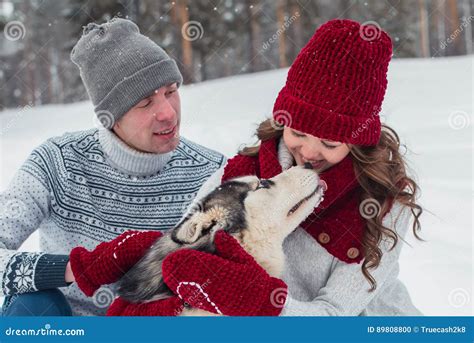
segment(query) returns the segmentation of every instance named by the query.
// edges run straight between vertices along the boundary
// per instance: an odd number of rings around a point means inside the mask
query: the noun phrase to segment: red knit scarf
[[[326,182],[328,186],[324,199],[308,218],[300,225],[313,237],[331,254],[340,260],[350,263],[360,263],[363,258],[362,239],[366,222],[359,212],[360,199],[362,190],[356,178],[350,153],[339,163],[320,173],[320,178]],[[283,171],[278,159],[278,139],[273,139],[262,142],[258,157],[254,157],[238,155],[229,160],[225,168],[222,181],[245,175],[255,175],[260,178],[271,178]]]

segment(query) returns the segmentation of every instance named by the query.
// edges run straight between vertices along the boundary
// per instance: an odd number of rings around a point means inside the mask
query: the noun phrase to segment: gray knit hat
[[[91,23],[86,26],[81,37],[71,52],[71,60],[79,67],[81,77],[94,106],[96,114],[103,125],[109,128],[131,108],[144,98],[148,96],[160,87],[177,82],[178,86],[184,81],[175,61],[169,57],[165,51],[150,39],[140,33],[137,25],[128,19],[115,18],[101,25]]]

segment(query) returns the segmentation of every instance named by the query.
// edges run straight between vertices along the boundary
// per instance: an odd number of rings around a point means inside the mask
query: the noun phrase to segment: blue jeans
[[[10,296],[6,296],[2,308],[2,316],[72,316],[72,313],[70,305],[61,291],[57,289],[48,289],[30,293],[16,294]]]

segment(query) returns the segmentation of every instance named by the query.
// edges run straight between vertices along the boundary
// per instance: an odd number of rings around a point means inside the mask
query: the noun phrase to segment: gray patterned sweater
[[[180,219],[202,185],[226,161],[223,155],[182,138],[177,148],[169,154],[151,154],[138,152],[130,148],[109,130],[92,129],[63,135],[48,140],[33,151],[0,197],[0,295],[9,295],[60,287],[71,305],[74,315],[102,315],[113,298],[113,286],[107,286],[97,292],[93,298],[87,298],[75,284],[66,285],[64,276],[70,250],[79,245],[91,250],[101,242],[112,240],[127,229],[150,230],[166,230],[172,228]],[[20,246],[35,230],[39,230],[41,252],[16,252]]]

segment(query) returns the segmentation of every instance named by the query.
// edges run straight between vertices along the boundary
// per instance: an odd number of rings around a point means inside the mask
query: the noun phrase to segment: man
[[[2,315],[102,315],[113,298],[113,290],[106,288],[98,290],[93,298],[88,298],[77,288],[68,262],[70,249],[81,245],[91,250],[100,243],[114,238],[128,229],[151,230],[164,230],[174,227],[206,179],[226,162],[222,155],[179,136],[181,118],[178,88],[183,80],[175,62],[157,45],[139,32],[138,28],[133,22],[123,19],[114,19],[102,25],[88,24],[71,54],[72,61],[79,67],[81,76],[94,106],[97,117],[109,129],[94,129],[66,134],[48,140],[32,152],[0,198],[0,206],[5,209],[0,219],[0,295],[6,295]],[[41,253],[17,252],[18,247],[38,228],[40,235]]]

